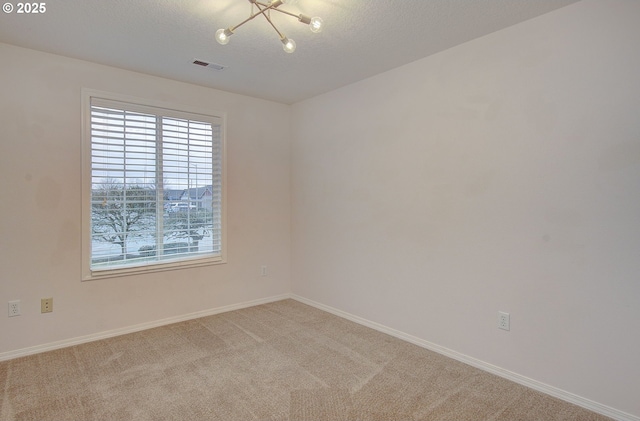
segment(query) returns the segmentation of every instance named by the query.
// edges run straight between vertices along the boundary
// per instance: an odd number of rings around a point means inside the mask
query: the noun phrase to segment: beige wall
[[[290,292],[290,110],[288,106],[47,54],[0,44],[0,78],[2,85],[0,100],[0,178],[2,182],[0,206],[0,295],[4,317],[0,317],[0,354],[50,343],[270,297]],[[81,91],[83,87],[227,113],[228,264],[87,282],[81,282],[81,107]],[[22,317],[6,318],[6,302],[15,299],[22,301]],[[54,313],[40,314],[40,297],[54,297]],[[268,265],[268,277],[260,277],[260,265]]]
[[[640,4],[637,0],[585,0],[557,11],[293,106],[292,113],[293,293],[386,326],[587,399],[640,416],[640,193]],[[497,311],[511,312],[511,332],[497,330]]]

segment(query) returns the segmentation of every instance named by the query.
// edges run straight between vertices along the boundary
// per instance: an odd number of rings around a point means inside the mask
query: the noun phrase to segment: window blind
[[[99,271],[153,265],[168,262],[222,256],[223,143],[221,118],[96,98],[91,98],[90,110],[91,210],[91,271]]]

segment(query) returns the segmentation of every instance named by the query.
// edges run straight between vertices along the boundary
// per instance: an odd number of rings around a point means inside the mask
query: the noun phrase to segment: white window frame
[[[226,202],[226,114],[209,110],[145,99],[124,95],[83,88],[81,104],[82,108],[82,275],[83,281],[170,270],[227,263]],[[91,224],[92,166],[91,108],[92,99],[96,99],[126,103],[132,106],[149,107],[162,110],[168,116],[179,118],[198,119],[202,121],[214,121],[221,126],[221,163],[222,167],[221,198],[221,254],[214,256],[189,256],[167,261],[158,261],[143,266],[91,269],[92,252],[91,254],[92,240]]]

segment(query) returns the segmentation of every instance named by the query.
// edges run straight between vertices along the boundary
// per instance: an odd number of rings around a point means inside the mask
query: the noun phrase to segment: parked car
[[[185,212],[191,210],[191,211],[195,211],[196,209],[196,205],[187,203],[179,202],[181,203],[174,203],[169,206],[167,210],[169,212]]]

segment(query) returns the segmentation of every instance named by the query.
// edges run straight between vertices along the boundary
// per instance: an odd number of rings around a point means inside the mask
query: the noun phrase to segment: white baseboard
[[[139,324],[83,336],[30,347],[17,350],[0,353],[0,361],[3,361],[30,355],[86,343],[153,328],[180,322],[227,312],[259,305],[291,298],[291,294],[283,294],[281,295],[259,299],[226,306],[200,311],[192,313]]]
[[[290,298],[354,322],[427,349],[488,372],[546,394],[595,412],[620,421],[640,421],[640,417],[635,416],[574,394],[513,372],[452,350],[380,324],[323,304],[292,294]]]

